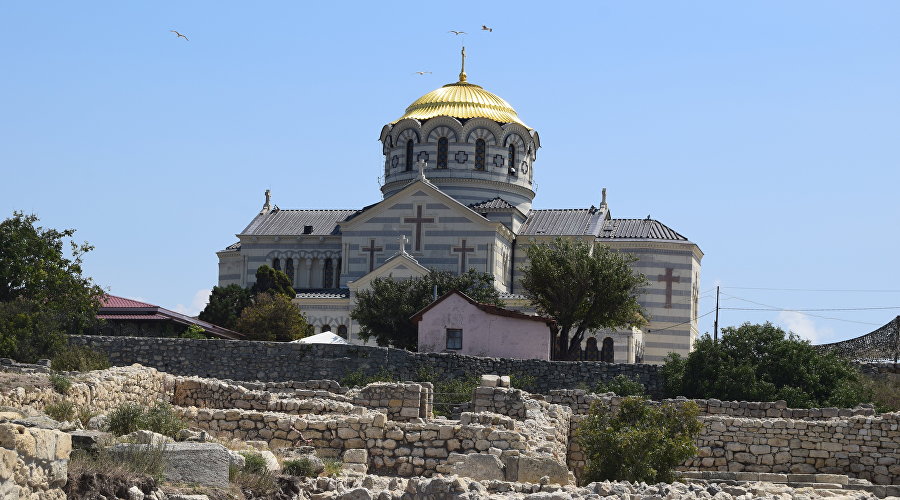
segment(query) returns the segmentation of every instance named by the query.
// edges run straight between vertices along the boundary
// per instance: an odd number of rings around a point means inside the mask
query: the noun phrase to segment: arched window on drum
[[[406,144],[405,166],[404,171],[412,171],[413,167],[413,140],[409,139]]]
[[[442,137],[438,140],[437,155],[437,169],[444,169],[448,168],[448,156],[449,142],[446,137]]]
[[[486,143],[484,139],[477,139],[475,143],[475,170],[484,170],[486,161]]]
[[[510,175],[517,176],[516,163],[516,148],[515,144],[510,144],[508,150],[508,161],[509,171]]]

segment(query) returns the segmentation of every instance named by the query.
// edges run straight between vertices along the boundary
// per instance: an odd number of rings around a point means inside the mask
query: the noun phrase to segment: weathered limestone
[[[231,459],[230,455],[224,446],[214,443],[169,443],[159,447],[146,444],[119,444],[107,449],[114,454],[135,454],[161,452],[165,465],[164,477],[167,481],[225,488],[229,483],[229,466]]]
[[[71,439],[68,434],[57,430],[31,428],[9,423],[0,423],[0,499],[65,500],[65,494],[62,488],[66,484],[67,462],[71,449]]]

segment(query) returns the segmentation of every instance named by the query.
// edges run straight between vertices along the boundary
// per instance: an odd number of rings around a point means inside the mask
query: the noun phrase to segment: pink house
[[[466,355],[523,359],[535,359],[550,360],[552,319],[527,314],[477,302],[461,292],[450,291],[412,316],[411,320],[418,324],[418,352],[453,352]]]

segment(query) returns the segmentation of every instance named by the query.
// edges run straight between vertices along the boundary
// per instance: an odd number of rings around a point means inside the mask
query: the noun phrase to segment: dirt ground
[[[50,387],[48,376],[45,374],[25,374],[5,372],[0,372],[0,392],[6,392],[17,387],[23,387],[26,391]]]

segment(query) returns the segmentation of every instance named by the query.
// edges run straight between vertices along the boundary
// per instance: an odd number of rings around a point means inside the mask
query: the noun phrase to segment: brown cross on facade
[[[673,283],[680,283],[680,277],[673,276],[673,268],[666,268],[666,275],[658,275],[657,282],[666,282],[666,297],[665,308],[672,308],[672,299]]]
[[[423,217],[423,209],[421,205],[417,205],[417,213],[416,217],[407,217],[403,219],[403,223],[415,223],[416,226],[415,231],[415,240],[414,251],[421,251],[422,237],[422,223],[434,223],[435,219],[432,217]]]
[[[375,257],[375,252],[379,252],[383,251],[383,247],[375,247],[375,240],[371,238],[369,247],[364,247],[361,249],[369,254],[369,272],[373,271],[374,267]]]
[[[461,246],[452,248],[452,252],[456,253],[460,253],[461,261],[460,270],[460,274],[467,272],[466,265],[466,258],[467,254],[475,251],[475,247],[466,247],[466,239],[461,239]]]

